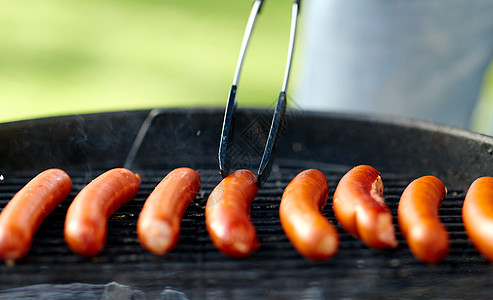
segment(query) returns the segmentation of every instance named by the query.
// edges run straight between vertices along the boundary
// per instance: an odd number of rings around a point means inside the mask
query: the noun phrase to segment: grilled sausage
[[[63,200],[67,198],[72,188],[72,181],[68,174],[59,169],[49,169],[40,173],[25,185],[22,189],[18,191],[1,212],[0,217],[0,258],[9,261],[13,261],[18,260],[27,254],[32,244],[33,238],[35,233],[43,221]]]
[[[462,217],[465,230],[471,242],[474,246],[489,262],[493,263],[493,181],[493,177],[482,177],[475,180],[468,189],[462,208]]]
[[[392,220],[392,214],[381,195],[383,194],[383,184],[379,172],[371,166],[365,165],[361,165],[355,167],[343,176],[339,182],[333,197],[333,207],[335,215],[342,228],[353,236],[362,240],[368,247],[376,249],[393,248],[398,247],[398,242],[395,236],[395,229]]]
[[[120,208],[124,204],[134,198],[139,189],[141,179],[139,175],[123,168],[117,168],[108,171],[99,176],[84,187],[74,199],[68,209],[65,222],[64,233],[65,239],[67,244],[71,250],[80,255],[88,257],[98,255],[104,246],[106,239],[108,218]]]
[[[439,207],[446,194],[446,189],[444,185],[437,177],[431,176],[423,176],[411,182],[406,188],[401,196],[398,207],[398,224],[404,238],[407,242],[411,252],[414,256],[424,263],[435,264],[442,260],[448,253],[450,247],[449,236],[447,230],[439,218]]]
[[[339,240],[339,235],[334,225],[322,214],[322,210],[326,203],[329,191],[327,181],[323,173],[314,169],[309,169],[298,174],[288,185],[284,191],[280,205],[279,212],[282,227],[287,237],[300,254],[307,259],[316,260],[323,260],[334,256],[338,250]]]
[[[221,252],[231,257],[243,257],[247,256],[256,250],[260,245],[256,235],[255,227],[250,218],[250,212],[251,204],[257,193],[257,176],[248,170],[237,170],[226,177],[216,186],[208,198],[205,210],[205,221],[208,232],[211,239],[216,248]]]
[[[149,251],[155,254],[162,255],[172,250],[178,241],[180,233],[180,227],[183,215],[186,209],[193,201],[200,189],[201,183],[199,173],[189,168],[179,168],[172,171],[160,182],[149,196],[146,201],[139,216],[137,224],[137,233],[141,245]]]

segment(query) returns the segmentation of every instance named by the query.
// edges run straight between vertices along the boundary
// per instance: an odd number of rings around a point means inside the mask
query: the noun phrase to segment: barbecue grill
[[[0,265],[0,298],[23,294],[36,295],[56,291],[64,293],[66,297],[86,291],[99,291],[109,283],[116,282],[141,292],[149,299],[178,295],[188,298],[226,299],[279,298],[284,299],[355,298],[488,297],[493,291],[490,282],[493,269],[470,244],[464,231],[461,218],[461,207],[468,187],[476,177],[493,174],[493,138],[450,127],[418,121],[377,116],[366,116],[287,110],[271,173],[252,205],[251,214],[261,242],[261,248],[249,258],[235,259],[224,256],[215,249],[207,234],[204,221],[204,208],[208,195],[221,179],[217,165],[217,149],[224,111],[220,109],[161,109],[88,114],[13,122],[0,125],[0,208],[4,206],[19,189],[39,172],[52,167],[63,168],[73,179],[72,193],[43,223],[36,234],[30,253],[13,266]],[[323,213],[337,225],[330,203],[338,181],[350,168],[359,164],[370,164],[381,172],[385,187],[384,196],[395,218],[399,198],[406,185],[419,176],[430,174],[437,176],[447,185],[448,193],[440,209],[440,215],[451,235],[451,251],[442,263],[434,266],[425,265],[413,257],[398,230],[399,247],[394,250],[377,251],[368,248],[338,227],[341,239],[340,250],[334,258],[321,262],[308,261],[300,256],[286,238],[279,222],[278,209],[283,189],[298,172],[308,168],[317,168],[325,174],[329,183],[330,195]],[[66,210],[74,197],[88,182],[110,168],[120,167],[126,163],[143,178],[138,195],[110,218],[106,247],[99,256],[91,259],[80,257],[70,251],[63,240],[63,227]],[[146,198],[161,179],[171,170],[185,165],[201,171],[202,189],[184,215],[180,240],[172,252],[164,256],[156,256],[145,251],[138,242],[136,231],[137,218]],[[236,113],[231,155],[231,169],[257,167],[268,135],[272,110],[240,109]],[[151,112],[154,116],[133,158],[129,162],[128,154],[143,123]]]

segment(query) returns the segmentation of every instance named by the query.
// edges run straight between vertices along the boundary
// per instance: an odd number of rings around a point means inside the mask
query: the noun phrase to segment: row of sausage
[[[124,168],[117,168],[105,172],[85,186],[74,198],[67,211],[64,228],[64,238],[70,249],[80,255],[89,257],[98,255],[103,249],[106,239],[108,218],[123,205],[135,197],[139,189],[141,180],[140,176]],[[333,257],[339,248],[339,235],[337,229],[322,213],[327,201],[329,192],[327,180],[323,173],[313,168],[298,174],[285,188],[279,208],[280,222],[287,237],[297,251],[304,257],[311,260],[323,260]],[[356,238],[361,239],[368,247],[376,249],[396,248],[398,244],[390,210],[384,201],[382,180],[378,171],[371,166],[361,165],[353,168],[341,178],[334,193],[332,205],[335,217],[343,229]],[[7,204],[0,214],[0,259],[13,263],[25,256],[30,249],[35,232],[47,216],[68,196],[72,189],[72,182],[68,174],[59,169],[49,169],[39,174],[21,189]],[[249,170],[237,170],[222,180],[209,195],[205,209],[205,223],[212,242],[219,251],[230,257],[245,257],[257,250],[260,245],[254,225],[250,218],[250,206],[258,191],[256,175]],[[137,222],[137,236],[143,247],[154,254],[162,255],[172,250],[178,241],[183,214],[199,192],[201,184],[199,172],[188,168],[177,168],[169,173],[155,188],[145,201]],[[439,207],[447,192],[443,183],[435,176],[425,176],[412,181],[402,193],[397,212],[398,226],[413,255],[424,263],[436,264],[446,256],[450,248],[449,235],[439,216]],[[481,177],[474,182],[469,189],[463,204],[462,215],[465,230],[472,243],[489,261],[493,261],[493,177]]]

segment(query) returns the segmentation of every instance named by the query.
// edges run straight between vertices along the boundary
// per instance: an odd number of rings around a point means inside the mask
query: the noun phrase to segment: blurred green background
[[[42,1],[0,1],[0,96],[0,122],[65,114],[161,107],[206,106],[224,107],[232,81],[243,34],[252,4],[251,0],[219,0],[197,1],[186,0],[144,1],[118,0],[97,1],[93,0],[77,1],[46,0]],[[247,54],[238,91],[239,106],[269,107],[276,101],[282,82],[286,57],[291,13],[290,1],[266,1],[259,18]]]
[[[224,107],[232,80],[245,27],[252,4],[252,0],[219,0],[197,1],[188,0],[144,1],[122,0],[76,0],[70,1],[54,0],[34,1],[20,0],[14,1],[0,0],[0,122],[68,114],[162,107],[204,106]],[[249,47],[242,73],[238,95],[239,107],[271,107],[277,99],[283,76],[287,50],[291,8],[289,0],[265,1]],[[493,128],[493,100],[493,71],[489,71],[482,94],[482,101],[472,130],[489,133]],[[295,88],[302,36],[298,35],[290,89]]]

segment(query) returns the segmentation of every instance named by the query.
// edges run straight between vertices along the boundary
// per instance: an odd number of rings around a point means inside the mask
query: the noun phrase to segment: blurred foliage
[[[31,118],[77,113],[161,107],[224,106],[233,77],[243,34],[252,4],[252,0],[216,0],[202,1],[180,0],[149,1],[113,0],[102,1],[90,0],[63,1],[59,0],[31,1],[22,0],[14,1],[0,0],[0,122]],[[290,2],[278,0],[265,2],[249,47],[240,82],[238,101],[240,106],[269,107],[276,101],[282,81],[287,50],[290,19]]]
[[[481,133],[493,136],[493,70],[493,62],[489,67],[485,75],[483,83],[483,87],[474,113],[472,123],[471,130]]]

